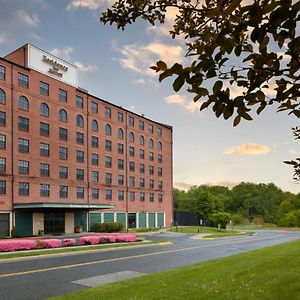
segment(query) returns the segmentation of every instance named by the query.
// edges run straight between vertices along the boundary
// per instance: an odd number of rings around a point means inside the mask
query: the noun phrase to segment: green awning
[[[87,210],[96,209],[111,209],[115,208],[115,205],[111,204],[92,204],[72,203],[61,203],[41,202],[37,202],[35,203],[14,203],[14,209],[41,209],[46,208],[44,209],[50,208],[48,209],[53,208],[53,209],[57,208],[68,209],[83,209]]]

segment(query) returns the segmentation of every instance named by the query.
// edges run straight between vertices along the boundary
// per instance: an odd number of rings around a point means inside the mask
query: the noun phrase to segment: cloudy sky
[[[291,127],[298,125],[296,118],[283,113],[276,114],[274,108],[269,108],[260,117],[255,116],[252,122],[244,122],[236,128],[232,128],[232,120],[217,119],[210,110],[199,112],[199,104],[193,103],[192,96],[184,92],[177,94],[173,92],[170,80],[159,84],[156,75],[148,68],[155,62],[161,59],[169,63],[181,61],[185,61],[183,40],[171,40],[168,36],[169,27],[175,12],[169,10],[166,22],[163,26],[152,28],[145,23],[139,22],[127,28],[124,32],[118,31],[112,26],[99,24],[99,13],[113,1],[109,0],[0,0],[0,56],[4,56],[8,53],[26,43],[30,43],[76,65],[79,69],[79,82],[81,87],[102,98],[145,115],[149,118],[172,125],[174,129],[174,183],[176,187],[187,188],[192,185],[209,184],[219,184],[232,186],[242,181],[261,183],[273,182],[284,190],[299,193],[300,186],[292,182],[292,168],[282,163],[299,155],[299,143],[293,141]]]

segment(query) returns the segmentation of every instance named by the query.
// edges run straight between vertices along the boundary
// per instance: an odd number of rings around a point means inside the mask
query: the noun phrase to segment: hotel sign
[[[31,45],[28,45],[28,67],[49,76],[64,82],[73,86],[78,87],[78,72],[77,67],[54,56]]]

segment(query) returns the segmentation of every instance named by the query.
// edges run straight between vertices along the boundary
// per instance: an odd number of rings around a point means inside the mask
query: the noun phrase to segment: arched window
[[[23,110],[28,111],[29,109],[29,104],[28,99],[24,96],[20,96],[18,100],[18,108]]]
[[[162,148],[162,144],[159,140],[158,145],[158,150],[160,150],[161,152]]]
[[[98,132],[98,122],[95,120],[93,120],[92,123],[92,130]]]
[[[76,121],[78,127],[83,127],[84,125],[84,121],[82,116],[81,115],[77,115],[76,120]]]
[[[153,139],[150,139],[149,142],[149,147],[152,148],[153,148],[154,142],[153,144]]]
[[[111,136],[111,126],[108,124],[106,124],[105,129],[105,134]]]
[[[42,116],[49,117],[49,108],[47,104],[46,103],[42,103],[40,106],[40,115]]]
[[[118,130],[118,137],[119,139],[123,139],[124,136],[123,131],[120,127]]]
[[[1,88],[0,91],[0,103],[2,104],[6,104],[6,97],[5,93]]]
[[[67,122],[67,112],[63,109],[62,108],[59,112],[59,120],[63,122]]]
[[[133,132],[130,132],[129,135],[129,140],[130,142],[134,142],[134,136]]]
[[[144,145],[144,137],[141,135],[140,134],[139,141],[140,145]]]

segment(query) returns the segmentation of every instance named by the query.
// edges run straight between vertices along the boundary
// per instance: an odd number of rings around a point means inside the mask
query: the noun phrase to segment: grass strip
[[[212,299],[216,300],[220,299],[241,300],[267,300],[300,299],[300,240],[291,242],[225,258],[204,262],[189,266],[153,274],[92,289],[86,289],[50,299],[60,300],[75,299],[107,299],[111,300],[116,299],[136,300],[151,299]]]
[[[23,257],[40,256],[52,254],[68,253],[75,252],[81,252],[94,250],[107,249],[117,248],[124,247],[132,247],[142,245],[153,245],[161,243],[159,242],[154,242],[148,241],[150,242],[140,242],[116,244],[97,245],[93,246],[82,246],[66,248],[53,249],[49,249],[45,250],[45,249],[29,251],[8,253],[1,253],[0,256],[0,260],[2,259],[6,259]]]
[[[210,234],[206,236],[203,236],[204,239],[215,238],[219,238],[235,236],[239,236],[246,235],[250,236],[256,233],[254,232],[243,232],[233,231],[229,231],[224,233],[222,232],[223,233]]]

